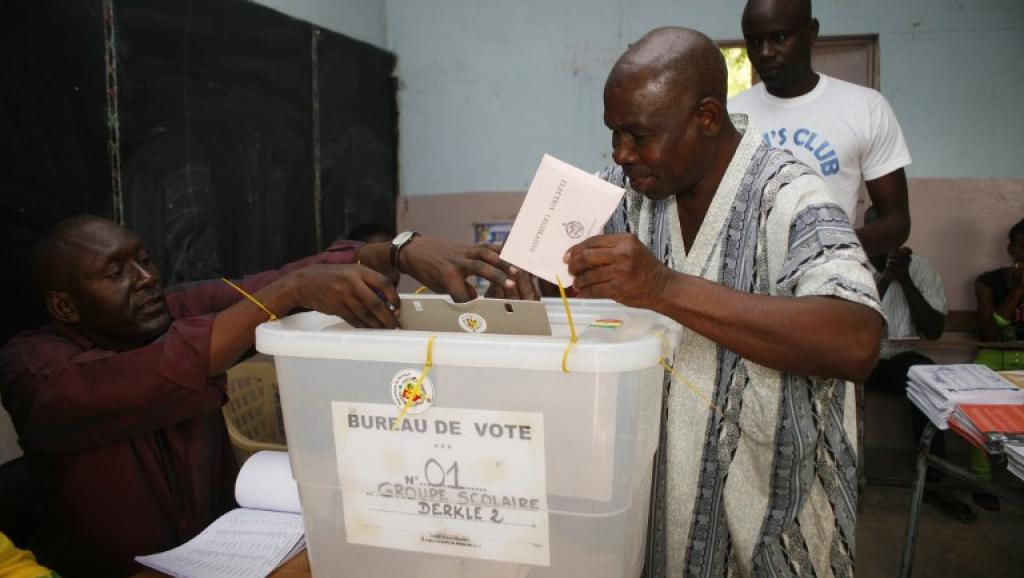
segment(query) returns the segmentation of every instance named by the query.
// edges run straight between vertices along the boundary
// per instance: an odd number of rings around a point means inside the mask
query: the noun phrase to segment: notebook
[[[262,578],[289,560],[305,548],[304,529],[296,484],[293,480],[287,452],[257,452],[245,462],[236,480],[235,495],[240,507],[223,515],[190,541],[176,548],[157,554],[136,557],[137,562],[177,578]]]

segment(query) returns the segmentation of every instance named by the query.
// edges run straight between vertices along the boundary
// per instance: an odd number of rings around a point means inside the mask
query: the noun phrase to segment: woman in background
[[[1024,340],[1024,218],[1011,227],[1008,235],[1009,241],[1007,252],[1013,261],[1010,266],[987,272],[979,276],[975,283],[979,332],[982,341],[1015,341]],[[974,362],[987,366],[995,371],[1024,370],[1024,348],[979,348]],[[971,447],[971,470],[986,480],[991,479],[991,465],[988,457],[983,451]],[[975,492],[972,497],[977,506],[991,510],[999,510],[999,503],[997,497],[984,492]]]

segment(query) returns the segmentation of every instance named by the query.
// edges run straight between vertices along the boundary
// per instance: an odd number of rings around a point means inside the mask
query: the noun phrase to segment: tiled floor
[[[974,507],[979,520],[973,524],[964,524],[948,519],[930,506],[923,506],[918,542],[914,563],[913,578],[1018,578],[1024,576],[1024,508],[1003,502],[1000,512],[990,512]],[[905,452],[891,452],[873,455],[869,451],[867,468],[869,482],[861,497],[857,536],[857,578],[889,578],[897,575],[901,558],[911,493],[909,485],[900,485],[900,480],[909,481],[912,472],[913,454]],[[997,475],[997,481],[1024,489],[1024,485],[1004,471]],[[961,486],[954,493],[969,503],[969,491]],[[881,478],[886,478],[886,483],[871,483]]]

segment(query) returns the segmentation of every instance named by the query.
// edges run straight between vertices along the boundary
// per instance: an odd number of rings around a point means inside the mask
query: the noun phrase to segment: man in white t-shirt
[[[743,12],[742,27],[749,58],[763,82],[731,99],[728,104],[730,111],[748,114],[752,122],[762,129],[765,141],[770,146],[787,149],[822,175],[832,188],[837,201],[854,223],[858,192],[862,181],[878,214],[877,221],[856,231],[868,256],[884,255],[900,247],[909,235],[910,227],[906,177],[903,168],[912,161],[897,119],[885,98],[876,91],[815,72],[811,67],[811,48],[818,35],[819,23],[811,14],[811,0],[749,0]]]

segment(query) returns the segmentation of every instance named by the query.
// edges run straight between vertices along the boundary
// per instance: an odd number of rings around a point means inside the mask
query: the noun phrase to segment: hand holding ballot
[[[608,298],[631,307],[653,309],[655,298],[663,294],[672,276],[672,271],[655,259],[653,255],[634,235],[627,233],[598,235],[572,247],[563,255],[569,271],[575,278],[573,286],[579,296],[589,298]]]
[[[551,283],[567,286],[574,282],[563,256],[569,248],[599,233],[621,200],[625,190],[606,181],[545,154],[542,160],[500,256],[505,261]]]

